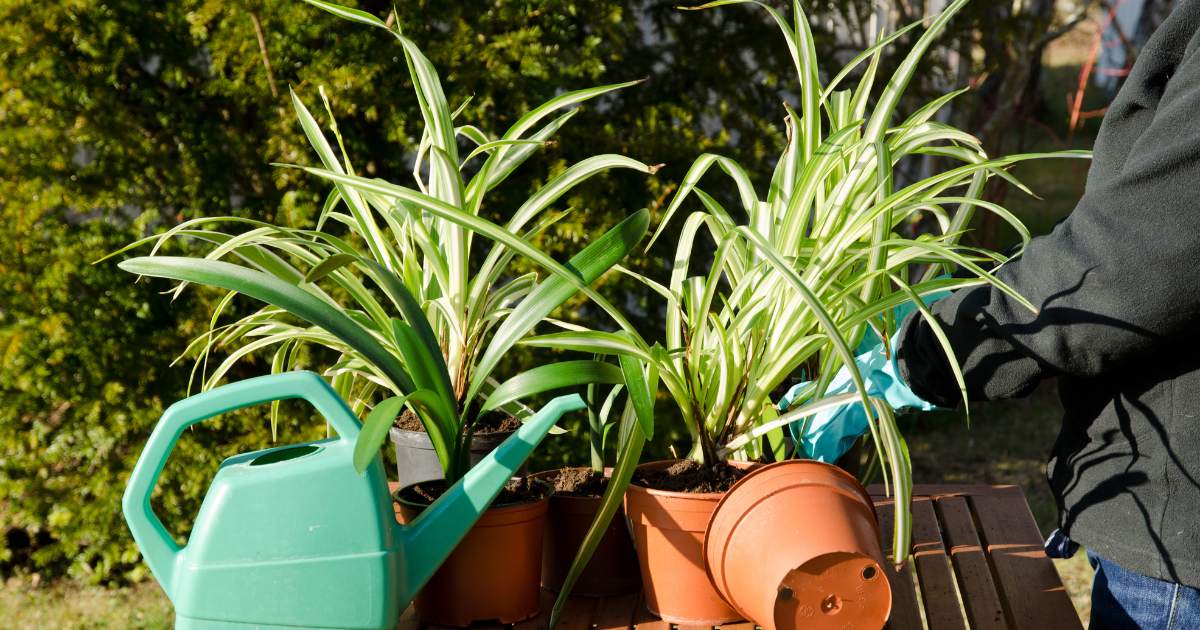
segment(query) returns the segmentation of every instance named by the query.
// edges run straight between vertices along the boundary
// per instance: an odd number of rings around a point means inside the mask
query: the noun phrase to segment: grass
[[[152,630],[174,628],[174,614],[172,604],[154,581],[127,588],[113,589],[82,585],[63,580],[52,584],[37,584],[28,577],[8,579],[0,589],[0,626],[7,630],[118,630]]]
[[[1063,411],[1054,381],[1047,381],[1026,399],[972,404],[970,427],[963,412],[931,412],[909,416],[901,424],[912,457],[914,484],[1014,484],[1021,487],[1042,535],[1046,536],[1056,528],[1057,509],[1045,477],[1045,465],[1060,428]],[[1059,573],[1080,617],[1086,625],[1089,617],[1092,571],[1083,549],[1072,559],[1055,561]]]

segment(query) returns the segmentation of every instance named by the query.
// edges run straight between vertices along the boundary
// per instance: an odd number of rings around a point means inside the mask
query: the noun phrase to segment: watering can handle
[[[122,503],[125,518],[144,558],[167,595],[173,599],[174,584],[180,561],[182,548],[173,539],[153,512],[150,503],[151,493],[178,438],[188,426],[227,412],[254,405],[283,399],[300,398],[309,402],[326,418],[342,440],[355,441],[362,427],[349,407],[324,379],[312,372],[295,371],[249,379],[217,388],[177,402],[169,408],[153,431],[130,477]]]

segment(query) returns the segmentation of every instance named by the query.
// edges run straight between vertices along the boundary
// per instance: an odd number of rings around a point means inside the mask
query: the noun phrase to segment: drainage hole
[[[821,602],[821,611],[829,616],[840,612],[842,605],[842,599],[836,595],[831,594]]]
[[[863,580],[868,581],[872,581],[877,577],[878,573],[877,569],[872,566],[866,566],[862,571],[862,576]]]
[[[785,587],[778,592],[778,598],[782,601],[789,601],[793,598],[794,594],[793,589],[789,587]]]

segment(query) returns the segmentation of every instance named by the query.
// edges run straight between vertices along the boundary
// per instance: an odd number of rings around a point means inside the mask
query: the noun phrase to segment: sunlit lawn
[[[49,585],[43,583],[33,588],[31,578],[26,576],[21,578],[11,578],[0,589],[0,628],[7,630],[153,630],[173,628],[174,615],[172,606],[157,584],[152,582],[128,588],[116,589],[83,586],[65,581]]]

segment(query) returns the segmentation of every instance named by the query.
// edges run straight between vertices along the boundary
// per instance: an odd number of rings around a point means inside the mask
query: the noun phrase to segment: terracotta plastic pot
[[[695,494],[654,490],[630,484],[625,496],[625,508],[631,522],[637,549],[647,609],[665,621],[683,625],[717,625],[744,619],[743,615],[728,605],[712,586],[704,569],[703,538],[707,523],[724,493]],[[642,464],[639,468],[668,468],[679,460]],[[757,463],[730,461],[731,465],[741,468],[758,467]]]
[[[544,588],[557,592],[561,589],[577,553],[600,507],[601,499],[564,496],[556,493],[550,500],[543,543],[541,580]],[[637,591],[642,586],[638,560],[623,509],[619,507],[588,563],[571,591],[572,596],[604,596]],[[535,474],[535,478],[551,481],[561,472],[556,470]],[[611,473],[611,468],[604,471],[607,478]]]
[[[853,477],[835,466],[809,460],[791,460],[762,467],[743,478],[728,491],[713,513],[705,535],[704,550],[707,574],[722,597],[741,615],[766,630],[882,629],[891,610],[891,589],[882,569],[883,558],[877,518],[869,495]]]
[[[515,623],[538,615],[540,611],[540,572],[544,521],[553,487],[543,481],[537,481],[545,488],[546,496],[535,502],[490,507],[481,517],[412,602],[421,621],[432,625],[466,627],[475,622]],[[399,507],[400,523],[408,524],[427,507],[403,500],[403,489],[392,495]]]

